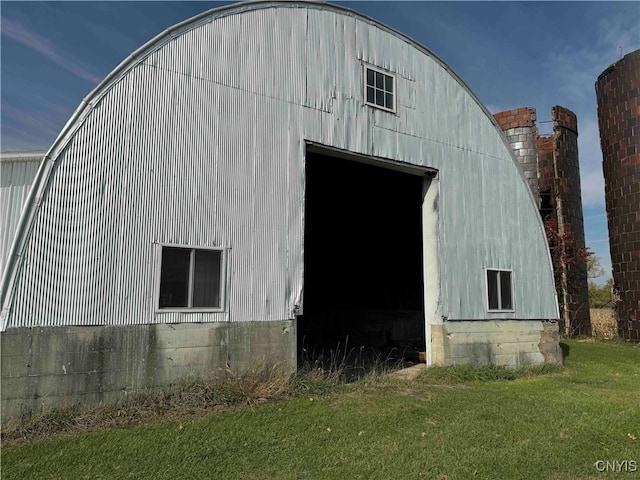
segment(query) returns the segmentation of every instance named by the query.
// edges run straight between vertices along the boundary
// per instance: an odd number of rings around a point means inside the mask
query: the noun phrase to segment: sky
[[[596,279],[602,285],[611,275],[602,168],[594,84],[601,72],[624,55],[640,48],[640,2],[370,2],[335,2],[365,14],[409,36],[435,53],[457,73],[492,113],[522,107],[536,108],[540,134],[552,133],[551,107],[560,104],[577,114],[580,165],[586,244],[600,259],[606,274]],[[132,52],[168,27],[199,13],[232,2],[127,2],[12,2],[3,0],[0,4],[0,105],[1,109],[0,146],[1,151],[47,150],[82,100],[102,79]]]

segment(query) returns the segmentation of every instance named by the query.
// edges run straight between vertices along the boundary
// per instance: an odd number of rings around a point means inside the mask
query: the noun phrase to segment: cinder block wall
[[[617,317],[619,335],[625,339],[640,343],[640,50],[636,50],[610,66],[598,78],[595,85],[598,108],[598,116],[605,182],[605,194],[614,284],[619,298],[614,305]]]
[[[485,365],[491,364],[513,366],[531,365],[545,363],[561,363],[563,359],[559,343],[558,324],[554,322],[515,320],[493,320],[489,321],[453,321],[431,326],[432,342],[432,363],[441,365],[460,364]]]
[[[296,346],[294,320],[277,322],[251,322],[172,324],[95,327],[46,327],[9,329],[1,335],[1,394],[3,423],[22,412],[45,411],[57,406],[77,404],[117,403],[132,391],[161,388],[177,382],[240,375],[254,368],[277,366],[286,373],[295,371],[295,358]]]

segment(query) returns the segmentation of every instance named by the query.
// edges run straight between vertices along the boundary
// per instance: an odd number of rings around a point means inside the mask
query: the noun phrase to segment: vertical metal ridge
[[[537,225],[527,221],[537,214],[508,150],[491,120],[462,83],[424,50],[379,26],[335,9],[311,8],[263,8],[215,19],[175,36],[127,71],[93,104],[59,152],[27,242],[9,317],[9,326],[172,323],[202,321],[258,321],[290,319],[302,296],[304,231],[305,142],[310,141],[336,149],[437,169],[440,177],[440,235],[442,315],[460,319],[486,319],[482,298],[482,266],[514,266],[518,279],[534,272],[517,290],[518,318],[553,318],[552,308],[526,296],[526,287],[536,283],[541,299],[553,296],[550,268],[538,260],[548,255]],[[227,253],[228,310],[220,313],[156,312],[158,263],[162,243],[223,247]],[[397,74],[398,113],[392,116],[362,104],[362,62],[372,62]]]
[[[43,158],[46,152],[30,152],[25,154],[15,153],[3,153],[0,157],[0,177],[2,181],[0,186],[0,274],[3,273],[5,265],[22,211]]]

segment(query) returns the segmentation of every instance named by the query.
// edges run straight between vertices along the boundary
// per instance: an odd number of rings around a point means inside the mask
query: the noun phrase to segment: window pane
[[[386,93],[385,96],[385,105],[384,105],[386,108],[393,109],[393,98],[392,94]]]
[[[376,90],[376,99],[375,101],[376,105],[383,106],[384,106],[384,92],[381,90]]]
[[[393,93],[393,77],[385,75],[385,89],[387,93]]]
[[[374,86],[375,84],[375,82],[374,77],[375,73],[373,70],[369,69],[368,68],[366,72],[367,76],[367,85],[370,86]]]
[[[160,289],[159,308],[173,307],[188,307],[189,274],[191,249],[171,247],[163,247],[162,252],[162,259]]]
[[[502,301],[501,309],[510,310],[512,309],[511,281],[511,272],[505,271],[500,271],[500,281],[501,303]]]
[[[487,280],[488,302],[488,308],[491,310],[496,310],[499,308],[498,301],[498,284],[497,286],[498,278],[498,271],[492,270],[487,270]]]
[[[374,88],[370,87],[367,87],[367,102],[370,103],[375,103],[375,92]]]
[[[383,89],[384,89],[384,76],[383,74],[379,72],[375,72],[375,84],[376,88]]]
[[[220,308],[221,304],[220,286],[221,260],[221,252],[213,250],[196,250],[195,253],[193,296],[192,306],[197,307]]]

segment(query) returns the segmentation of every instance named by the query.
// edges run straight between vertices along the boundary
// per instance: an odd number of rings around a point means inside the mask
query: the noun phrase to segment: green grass
[[[315,379],[298,378],[294,383],[298,394],[291,398],[248,407],[232,407],[203,417],[52,438],[2,450],[2,479],[86,479],[342,479],[434,479],[507,479],[640,478],[640,348],[616,342],[570,342],[565,369],[539,368],[514,372],[496,367],[477,368],[449,367],[428,370],[411,382],[381,376],[333,389]],[[596,461],[636,461],[638,472],[600,473],[594,465]]]

